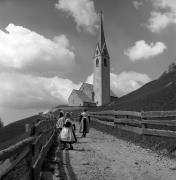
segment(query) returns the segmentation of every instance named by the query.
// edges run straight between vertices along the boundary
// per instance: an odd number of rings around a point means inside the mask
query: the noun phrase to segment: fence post
[[[25,124],[25,133],[31,132],[30,131],[30,124]]]
[[[144,134],[146,126],[143,122],[144,122],[143,119],[143,113],[144,111],[139,112],[141,113],[141,118],[142,130],[142,136]]]

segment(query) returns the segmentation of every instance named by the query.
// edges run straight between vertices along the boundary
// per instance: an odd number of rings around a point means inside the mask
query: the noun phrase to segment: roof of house
[[[93,85],[92,84],[84,83],[83,83],[80,88],[80,89],[84,87],[84,88],[88,89],[93,92],[94,90],[93,89]]]
[[[93,101],[83,92],[79,90],[75,90],[74,88],[73,92],[75,92],[83,102],[89,102],[93,103]]]

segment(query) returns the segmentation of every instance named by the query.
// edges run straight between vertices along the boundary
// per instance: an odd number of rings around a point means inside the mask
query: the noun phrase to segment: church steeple
[[[93,56],[94,62],[94,78],[93,82],[94,86],[94,94],[95,92],[94,100],[98,107],[99,106],[100,106],[108,104],[110,101],[110,59],[106,44],[104,30],[103,25],[103,21],[102,12],[100,12],[99,16],[100,18],[99,33],[98,42],[95,51],[94,58]]]
[[[103,16],[102,18],[103,14],[102,16],[102,11],[100,11],[99,16],[100,20],[99,29],[99,40],[98,40],[100,51],[102,50],[104,45],[106,42],[105,43],[105,38],[103,24]]]
[[[103,23],[103,15],[102,11],[100,11],[99,16],[99,34],[98,45],[100,53],[106,55],[104,56],[109,56],[108,51],[106,45],[105,37]]]

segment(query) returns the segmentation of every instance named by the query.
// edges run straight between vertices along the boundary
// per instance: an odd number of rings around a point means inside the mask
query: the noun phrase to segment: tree
[[[0,128],[4,126],[4,124],[1,118],[0,119]]]

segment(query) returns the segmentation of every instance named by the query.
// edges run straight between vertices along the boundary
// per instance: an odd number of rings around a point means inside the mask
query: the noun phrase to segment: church
[[[77,90],[73,89],[68,99],[69,106],[103,106],[111,102],[113,98],[114,99],[117,98],[110,89],[110,58],[106,44],[103,25],[102,13],[100,13],[100,17],[99,34],[98,43],[97,43],[93,59],[94,71],[94,73],[93,84],[83,83],[80,88],[81,89]]]

